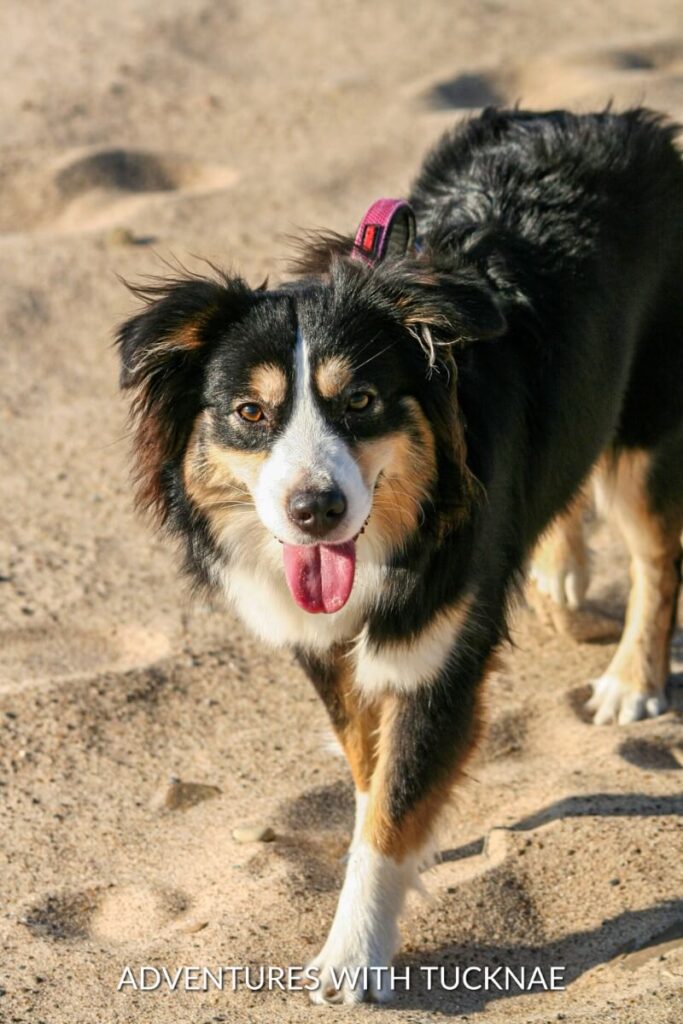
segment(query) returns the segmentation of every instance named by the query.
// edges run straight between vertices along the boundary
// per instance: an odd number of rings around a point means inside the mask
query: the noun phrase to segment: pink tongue
[[[337,611],[345,605],[350,595],[354,580],[356,555],[354,540],[342,544],[330,545],[306,545],[302,546],[284,545],[284,565],[287,582],[292,596],[299,606],[311,613],[325,612],[330,613]]]

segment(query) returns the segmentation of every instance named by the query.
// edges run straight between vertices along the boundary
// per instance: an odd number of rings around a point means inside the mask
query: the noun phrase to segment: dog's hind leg
[[[631,556],[631,584],[624,630],[617,650],[605,674],[593,684],[594,692],[588,704],[597,725],[615,722],[622,724],[661,714],[667,707],[664,689],[669,670],[670,644],[676,610],[680,576],[681,552],[680,534],[683,527],[683,502],[663,500],[657,493],[657,475],[666,470],[653,454],[642,451],[626,451],[604,460],[601,476],[606,511],[622,532]],[[672,477],[681,470],[671,466]]]
[[[539,592],[549,598],[555,607],[576,610],[582,605],[589,584],[589,556],[584,537],[583,516],[586,498],[582,492],[572,503],[568,509],[554,520],[535,548],[532,558],[529,575]]]
[[[558,632],[580,642],[590,642],[617,639],[621,631],[619,623],[593,608],[585,607],[584,601],[590,580],[590,555],[585,538],[585,514],[590,504],[591,485],[587,482],[569,507],[552,522],[535,547],[529,569],[529,581],[526,591],[527,600],[540,620]]]
[[[437,679],[405,692],[386,692],[381,701],[377,758],[371,781],[363,824],[351,849],[346,876],[335,915],[326,944],[310,966],[318,972],[320,986],[310,994],[314,1002],[351,1003],[371,999],[382,1003],[392,997],[390,965],[399,943],[398,921],[409,889],[418,884],[418,870],[427,853],[433,827],[477,735],[477,685],[484,659],[473,658],[469,668],[459,671],[448,663]]]

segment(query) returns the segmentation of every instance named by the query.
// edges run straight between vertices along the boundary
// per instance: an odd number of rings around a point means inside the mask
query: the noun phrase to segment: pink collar
[[[375,201],[369,208],[360,223],[355,239],[355,244],[352,257],[373,266],[385,259],[401,257],[415,247],[416,226],[414,213],[409,204],[402,200],[384,198]]]

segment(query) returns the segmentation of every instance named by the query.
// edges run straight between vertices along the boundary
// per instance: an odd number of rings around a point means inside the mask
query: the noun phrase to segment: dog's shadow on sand
[[[563,970],[555,975],[557,1011],[566,1009],[569,997],[561,990],[592,969],[621,957],[626,966],[634,970],[667,949],[683,944],[683,900],[672,900],[641,910],[624,912],[592,929],[573,933],[558,941],[544,945],[493,945],[453,943],[430,949],[422,949],[417,957],[400,957],[395,965],[399,975],[410,967],[410,988],[397,989],[396,999],[391,1005],[392,1009],[435,1011],[456,1016],[484,1011],[488,1005],[500,999],[545,991],[539,979],[526,994],[514,980],[504,981],[504,968],[509,968],[517,978],[523,977],[520,970],[525,967],[527,984],[535,967],[540,968],[545,985],[551,985],[551,966]],[[502,968],[484,988],[485,967],[491,972]],[[468,967],[477,967],[477,971],[467,976],[470,989],[464,984],[463,971]],[[421,971],[424,966],[437,967],[437,971]],[[459,985],[451,992],[445,987]],[[624,943],[624,935],[634,937]],[[460,976],[456,976],[456,967],[460,967]],[[432,983],[431,991],[428,986],[428,977]],[[481,989],[472,991],[479,984]]]
[[[398,972],[410,968],[410,989],[398,990],[394,1008],[430,1010],[455,1015],[480,1012],[495,1000],[527,994],[513,981],[500,991],[494,981],[484,990],[471,991],[462,983],[462,971],[467,967],[476,967],[471,986],[482,983],[484,969],[508,968],[518,976],[524,967],[528,980],[534,968],[540,967],[545,983],[550,985],[550,967],[563,967],[561,984],[565,987],[593,968],[639,949],[639,966],[651,957],[657,956],[664,943],[683,944],[683,900],[671,900],[637,911],[626,911],[592,929],[572,933],[559,940],[544,945],[530,944],[487,945],[476,942],[455,942],[434,948],[422,947],[414,957],[402,956],[396,962]],[[641,817],[683,815],[683,795],[652,796],[642,793],[622,794],[592,793],[568,797],[549,805],[507,827],[511,832],[527,832],[557,820],[576,817]],[[484,853],[486,839],[482,837],[459,847],[442,851],[441,862],[460,861]],[[429,971],[422,971],[421,967],[436,967],[437,971],[431,972],[432,988],[428,987]],[[543,992],[543,985],[538,981],[530,992]],[[563,992],[558,990],[558,1010],[562,1010]],[[446,987],[459,980],[458,988],[450,992]],[[455,975],[456,966],[461,968],[460,980]],[[504,969],[496,977],[500,985]]]
[[[561,984],[564,988],[602,964],[605,970],[636,969],[683,943],[683,899],[663,901],[646,908],[622,912],[591,929],[573,932],[551,942],[491,944],[459,934],[457,939],[437,945],[421,943],[395,961],[396,979],[394,1000],[388,1006],[398,1011],[438,1012],[448,1016],[480,1013],[497,1000],[543,993],[543,984],[538,982],[526,992],[510,974],[506,985],[502,979],[506,968],[519,978],[524,967],[527,981],[538,966],[545,984],[549,984],[551,967],[562,967]],[[317,891],[334,892],[340,884],[343,867],[337,860],[353,826],[353,790],[346,780],[339,779],[333,785],[317,787],[285,805],[280,813],[291,840],[281,852],[290,861],[295,883],[302,872],[301,891],[308,892],[312,883]],[[623,793],[595,792],[566,796],[506,825],[506,832],[529,833],[554,821],[575,818],[647,818],[683,816],[683,793],[655,795],[639,791]],[[676,672],[669,681],[671,727],[662,735],[627,735],[614,753],[644,770],[681,771],[679,723],[683,710],[683,674]],[[487,834],[456,847],[441,851],[439,862],[463,862],[486,853]],[[470,975],[472,987],[482,982],[484,970],[500,972],[485,989],[468,989],[461,974],[468,966],[478,969]],[[567,992],[556,991],[556,1012],[565,1012],[572,998]],[[400,978],[408,968],[410,980],[409,989]],[[314,823],[317,829],[314,836],[306,835]],[[301,828],[308,839],[302,843]]]
[[[627,910],[591,929],[575,932],[549,943],[492,945],[462,938],[437,946],[420,945],[413,954],[400,956],[395,963],[396,980],[395,999],[388,1005],[395,1010],[421,1010],[456,1016],[482,1012],[495,1000],[542,993],[544,984],[550,986],[551,966],[563,969],[557,980],[563,989],[595,967],[625,958],[634,970],[673,946],[683,945],[683,900],[669,900],[641,910]],[[584,817],[651,817],[683,815],[683,794],[655,796],[640,792],[619,794],[598,792],[564,797],[506,827],[511,832],[530,832],[555,820]],[[311,815],[330,805],[330,796],[336,797],[335,828],[350,829],[353,817],[352,790],[343,782],[317,789],[293,802],[285,816],[290,826],[300,826],[302,817],[311,825]],[[318,890],[332,890],[339,884],[342,865],[325,863],[324,844],[318,849],[315,841],[301,846],[293,842],[284,853],[295,868],[306,868],[308,883],[323,874],[326,884],[317,885]],[[462,861],[484,854],[486,836],[440,853],[440,862]],[[534,968],[541,968],[535,984],[526,992],[510,974],[504,983],[505,967],[519,979],[524,967],[528,983]],[[486,989],[471,990],[483,982],[485,968],[492,972],[502,968]],[[556,995],[558,1012],[564,1011],[570,997],[560,989]],[[465,984],[462,973],[468,966],[478,969],[469,976],[472,989]],[[408,989],[401,977],[408,967],[410,980]]]
[[[536,829],[553,821],[569,818],[582,817],[648,817],[674,815],[683,815],[683,794],[656,796],[639,793],[592,793],[563,798],[505,828],[512,832],[524,832]],[[442,851],[439,858],[440,862],[457,861],[482,854],[485,847],[485,838],[483,837],[456,848]]]

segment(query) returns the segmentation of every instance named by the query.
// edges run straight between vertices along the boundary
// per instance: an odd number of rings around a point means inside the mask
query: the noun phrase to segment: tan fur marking
[[[369,787],[376,760],[376,747],[379,709],[376,703],[363,701],[354,687],[353,667],[348,657],[348,648],[345,644],[341,649],[336,662],[336,670],[333,683],[323,697],[335,732],[341,744],[349,764],[356,788],[365,793]]]
[[[557,517],[543,536],[533,555],[533,563],[541,571],[554,576],[561,572],[569,562],[574,562],[583,569],[587,569],[588,559],[583,532],[582,515],[584,500],[580,498],[574,502],[567,512]]]
[[[419,434],[419,442],[405,431],[399,431],[377,440],[362,442],[357,447],[356,458],[366,486],[371,486],[381,470],[381,475],[375,490],[372,515],[367,530],[368,539],[377,541],[389,550],[399,549],[417,529],[421,516],[421,503],[427,499],[436,475],[436,461],[435,442],[431,428],[418,403],[407,397],[404,401],[409,407],[414,426]]]
[[[371,708],[359,708],[357,716],[353,720],[348,729],[341,734],[340,739],[348,761],[356,789],[362,792],[368,792],[376,760],[376,734],[378,721],[376,712]]]
[[[338,736],[348,761],[356,789],[362,792],[368,792],[376,762],[377,750],[378,709],[376,704],[362,704],[353,688],[351,674],[342,677],[340,698],[343,704],[346,723],[338,729]]]
[[[136,502],[139,507],[151,509],[161,523],[166,515],[161,476],[163,462],[173,454],[166,429],[156,401],[151,400],[150,383],[148,377],[172,353],[184,350],[189,352],[200,348],[203,342],[202,329],[213,312],[213,306],[143,350],[143,354],[134,358],[132,365],[127,367],[135,392],[131,405],[132,418],[135,423],[135,438],[134,447],[137,489]]]
[[[192,351],[201,347],[203,343],[202,331],[207,322],[214,311],[213,306],[168,334],[164,335],[154,344],[145,349],[144,354],[136,364],[134,368],[136,373],[144,367],[152,367],[170,353],[180,350]]]
[[[554,519],[535,547],[530,564],[530,574],[531,582],[527,591],[530,602],[541,619],[559,632],[580,638],[583,630],[590,626],[590,617],[580,611],[589,582],[589,555],[584,536],[583,515],[588,498],[587,493],[582,489],[566,511]]]
[[[284,371],[279,367],[271,363],[265,363],[259,365],[252,370],[250,377],[250,390],[266,405],[275,407],[283,403],[287,394],[287,379]]]
[[[680,533],[683,526],[683,515],[675,522],[665,523],[651,511],[648,501],[647,480],[650,468],[650,457],[646,452],[623,453],[617,462],[602,462],[602,483],[606,489],[610,512],[622,532],[631,555],[631,586],[623,635],[606,674],[619,678],[631,692],[648,696],[660,692],[669,673],[669,652],[675,599],[678,587],[676,560],[680,552]]]
[[[183,461],[183,476],[185,488],[189,498],[207,517],[215,533],[220,532],[231,516],[253,508],[250,490],[255,484],[259,472],[267,453],[261,452],[246,453],[224,448],[211,439],[210,411],[205,410],[197,418]]]
[[[202,344],[201,332],[207,320],[207,316],[204,312],[201,317],[184,325],[176,331],[167,339],[169,347],[175,348],[180,347],[187,349],[194,349],[199,348]]]
[[[164,457],[165,445],[164,433],[157,414],[146,412],[139,417],[135,432],[135,457],[136,467],[135,478],[137,486],[136,503],[140,508],[152,510],[158,521],[163,521],[165,514],[161,479],[160,466]]]
[[[315,380],[318,391],[324,398],[331,399],[340,395],[352,380],[353,370],[351,362],[345,357],[336,355],[322,361],[317,368],[315,374]]]
[[[439,814],[449,799],[452,787],[472,754],[483,731],[482,725],[481,702],[479,698],[473,715],[471,732],[459,756],[455,758],[448,776],[440,781],[399,821],[392,821],[387,810],[387,785],[391,775],[391,767],[394,756],[394,732],[400,708],[400,697],[392,695],[383,699],[380,718],[377,764],[373,775],[368,806],[363,828],[363,835],[376,849],[400,863],[410,854],[418,852],[423,848]],[[493,656],[489,660],[478,689],[480,695],[486,677],[496,664]]]

